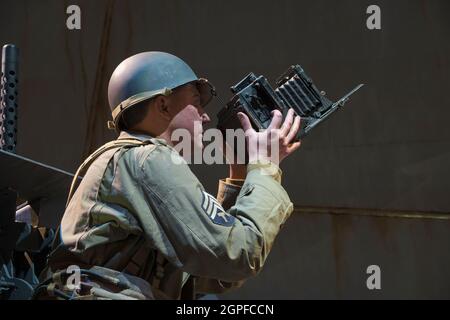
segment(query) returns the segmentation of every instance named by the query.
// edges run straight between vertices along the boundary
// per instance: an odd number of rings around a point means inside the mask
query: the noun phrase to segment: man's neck
[[[168,144],[173,147],[174,145],[171,139],[171,133],[166,130],[167,131],[165,131],[157,137],[163,139],[168,143],[166,144]]]

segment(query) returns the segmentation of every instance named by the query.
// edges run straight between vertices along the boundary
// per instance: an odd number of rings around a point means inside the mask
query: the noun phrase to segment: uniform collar
[[[121,131],[119,135],[118,139],[136,139],[142,141],[146,141],[150,140],[151,141],[155,144],[163,145],[172,148],[167,142],[165,139],[160,138],[156,138],[146,134],[128,131]]]

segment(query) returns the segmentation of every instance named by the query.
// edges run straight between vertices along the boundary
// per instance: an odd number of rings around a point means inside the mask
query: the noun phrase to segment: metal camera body
[[[292,65],[285,73],[280,76],[276,82],[277,87],[273,89],[265,77],[261,76],[257,77],[254,73],[250,73],[242,80],[230,88],[234,95],[222,110],[218,114],[218,128],[223,131],[227,129],[233,129],[242,128],[237,117],[237,112],[243,112],[247,114],[255,130],[266,129],[271,121],[271,112],[276,109],[281,111],[284,118],[289,108],[293,108],[296,114],[302,117],[301,127],[297,135],[296,140],[302,139],[315,127],[324,120],[332,113],[340,108],[350,98],[348,97],[364,85],[360,84],[342,98],[334,102],[325,97],[325,93],[317,88],[313,82],[299,65]]]

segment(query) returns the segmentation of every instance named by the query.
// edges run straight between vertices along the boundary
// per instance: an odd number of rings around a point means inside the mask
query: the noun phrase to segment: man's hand
[[[288,112],[286,117],[282,125],[282,115],[280,111],[276,110],[272,111],[272,120],[268,128],[261,132],[256,132],[252,127],[249,119],[247,115],[241,112],[238,113],[238,117],[245,132],[248,148],[249,163],[259,161],[266,162],[270,161],[278,165],[281,161],[300,147],[301,143],[300,141],[292,143],[292,142],[300,128],[300,116],[295,116],[292,107]]]
[[[245,162],[245,154],[241,155],[240,161],[238,161],[238,156],[235,151],[230,146],[224,139],[221,151],[224,156],[229,164],[229,178],[236,179],[245,180],[247,172],[247,165],[243,162]]]

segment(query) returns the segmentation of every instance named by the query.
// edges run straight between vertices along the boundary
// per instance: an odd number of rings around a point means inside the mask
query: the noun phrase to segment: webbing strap
[[[117,148],[128,146],[134,146],[145,145],[153,143],[149,140],[142,141],[137,139],[118,139],[113,141],[112,141],[105,144],[92,153],[80,166],[77,170],[72,181],[67,200],[66,204],[66,208],[67,207],[74,193],[77,184],[78,178],[100,155],[107,151],[112,149]]]

